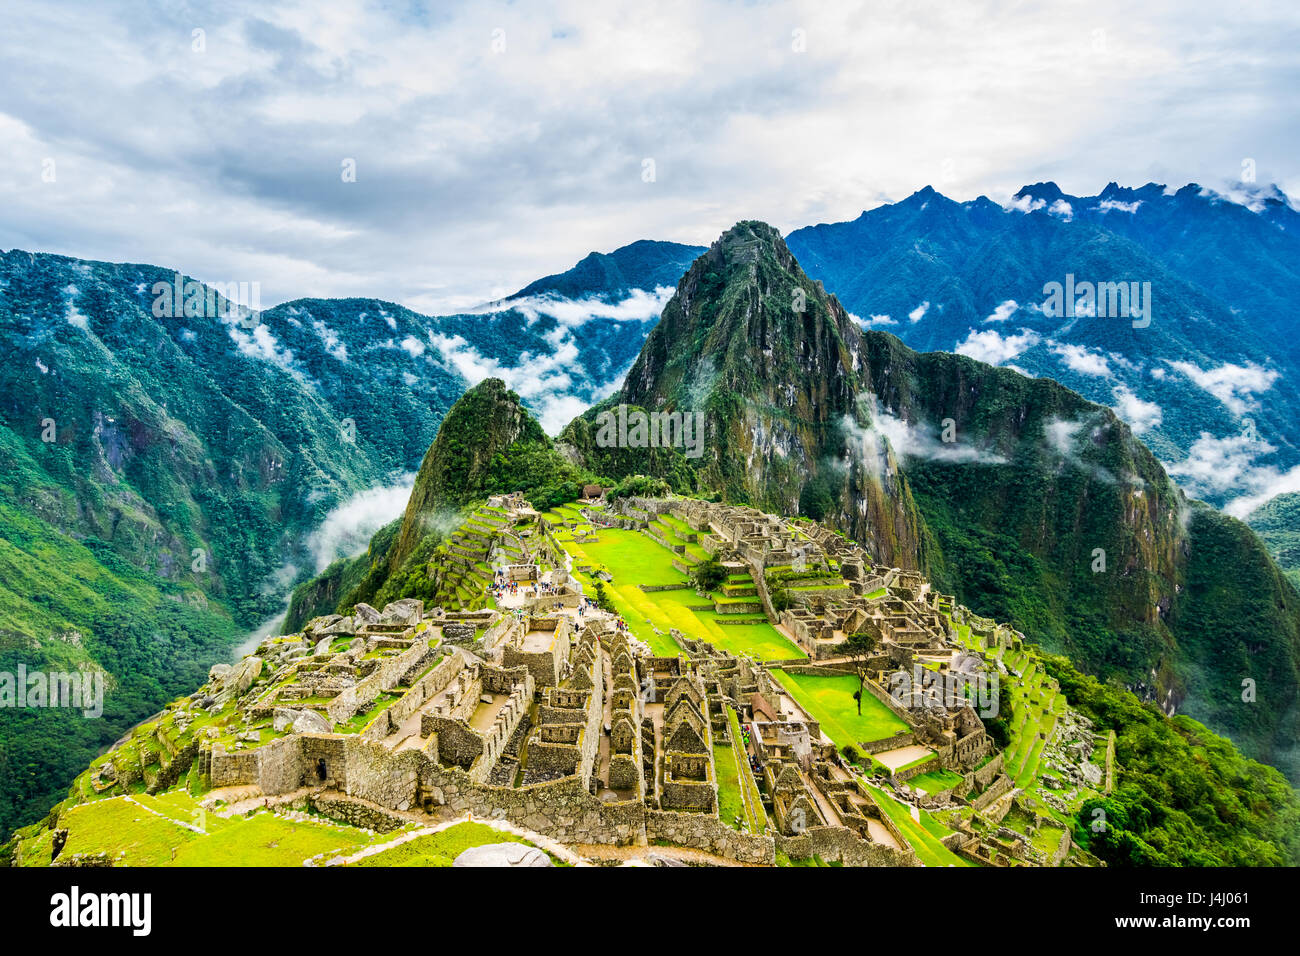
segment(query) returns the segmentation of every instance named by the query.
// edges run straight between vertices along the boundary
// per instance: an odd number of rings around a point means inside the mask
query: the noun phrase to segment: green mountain
[[[567,428],[560,439],[582,465],[617,478],[639,472],[661,476],[683,490],[815,516],[850,534],[886,563],[918,568],[979,613],[1006,620],[1054,652],[1064,652],[1091,673],[1117,679],[1170,712],[1178,709],[1233,737],[1247,753],[1299,775],[1297,700],[1300,672],[1300,599],[1247,527],[1185,498],[1150,452],[1114,414],[1056,383],[947,353],[915,353],[891,334],[862,331],[835,299],[804,274],[777,233],[762,223],[743,222],[731,229],[690,267],[618,393]],[[703,412],[708,432],[702,455],[692,460],[683,450],[610,448],[600,443],[600,414],[622,404],[660,412]]]
[[[0,370],[0,557],[4,564],[0,653],[5,672],[86,670],[106,674],[105,716],[90,721],[65,708],[3,709],[0,718],[0,832],[43,811],[77,765],[228,656],[237,638],[279,607],[286,587],[306,560],[303,539],[332,505],[382,480],[392,461],[363,429],[345,435],[344,416],[276,346],[275,332],[214,294],[177,315],[157,315],[155,285],[172,286],[174,275],[148,266],[95,263],[15,251],[0,255],[0,334],[8,359]]]
[[[296,590],[283,629],[289,634],[313,617],[364,602],[381,606],[407,596],[432,600],[438,595],[438,580],[430,575],[430,561],[451,532],[464,521],[466,507],[492,494],[521,490],[540,507],[578,498],[582,483],[592,476],[579,470],[555,448],[534,416],[525,409],[519,397],[500,380],[490,377],[467,391],[448,412],[421,465],[404,516],[375,535],[366,554],[340,561]]]
[[[1279,495],[1257,509],[1247,517],[1247,522],[1265,543],[1293,584],[1300,589],[1300,493],[1293,492]]]

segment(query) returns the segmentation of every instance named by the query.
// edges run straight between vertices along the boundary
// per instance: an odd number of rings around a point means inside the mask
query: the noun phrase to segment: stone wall
[[[1004,774],[998,777],[992,785],[970,803],[976,812],[981,812],[1007,793],[1014,787],[1014,781],[1008,776]]]
[[[352,687],[346,689],[330,701],[326,708],[329,717],[336,723],[347,721],[381,694],[395,686],[402,676],[428,652],[428,638],[419,638],[406,651],[383,659],[371,673]]]
[[[819,826],[810,828],[795,836],[775,835],[775,845],[792,860],[816,857],[828,862],[839,862],[846,866],[899,867],[911,867],[920,865],[912,851],[901,851],[879,844],[864,841],[846,827]]]
[[[672,844],[691,847],[745,863],[771,864],[775,862],[775,844],[772,837],[745,833],[731,828],[711,815],[696,813],[646,809],[645,814],[645,834],[648,841],[660,840]]]

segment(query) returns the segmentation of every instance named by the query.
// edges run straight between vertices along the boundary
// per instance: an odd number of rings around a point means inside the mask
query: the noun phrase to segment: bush
[[[727,571],[718,559],[711,557],[695,565],[691,570],[690,579],[700,591],[710,592],[720,587],[727,577]]]

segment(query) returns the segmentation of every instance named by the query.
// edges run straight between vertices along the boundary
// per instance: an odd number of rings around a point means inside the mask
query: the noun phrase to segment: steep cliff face
[[[679,488],[824,520],[861,541],[884,563],[920,568],[974,609],[1015,624],[1051,649],[1067,652],[1095,674],[1119,679],[1167,710],[1185,711],[1236,737],[1246,750],[1296,775],[1296,712],[1300,627],[1296,597],[1248,529],[1231,519],[1209,518],[1187,501],[1146,446],[1113,413],[1058,384],[947,353],[916,353],[890,334],[862,331],[836,300],[805,275],[774,229],[745,221],[732,228],[691,266],[618,392],[569,426],[560,438],[575,461],[614,477],[638,472],[664,477]],[[699,457],[687,457],[684,449],[608,448],[597,441],[599,415],[622,403],[652,412],[703,412],[707,437]],[[1264,707],[1241,700],[1243,679],[1268,688]],[[1240,589],[1232,614],[1210,596],[1229,584]]]
[[[851,454],[854,435],[871,426],[871,407],[859,400],[863,388],[856,351],[861,336],[844,309],[801,271],[778,233],[765,223],[743,222],[729,230],[692,265],[632,367],[616,400],[654,412],[702,412],[707,432],[701,455],[692,462],[700,488],[719,490],[729,498],[781,513],[813,512],[868,541],[880,559],[913,568],[920,548],[919,524],[909,490],[887,441],[869,461]]]

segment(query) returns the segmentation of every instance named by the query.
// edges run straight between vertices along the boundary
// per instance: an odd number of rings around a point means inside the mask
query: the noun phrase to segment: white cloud
[[[542,427],[553,436],[589,406],[590,402],[575,392],[574,373],[579,353],[569,329],[561,324],[545,336],[553,352],[540,354],[521,353],[518,366],[505,366],[493,358],[483,355],[461,336],[430,332],[430,340],[449,366],[458,372],[472,385],[490,377],[499,378],[535,410]],[[597,391],[608,389],[609,383],[597,386]]]
[[[1122,383],[1112,390],[1117,404],[1113,408],[1117,415],[1128,424],[1133,432],[1140,435],[1161,424],[1163,415],[1161,407],[1156,403],[1143,400]]]
[[[1073,218],[1073,210],[1071,205],[1063,199],[1058,199],[1051,204],[1048,210],[1049,214],[1059,217],[1068,221]]]
[[[296,367],[292,351],[282,346],[277,338],[264,323],[255,324],[250,331],[233,320],[226,325],[230,336],[240,352],[250,357],[274,364],[297,376],[301,374]]]
[[[312,324],[317,334],[321,339],[326,351],[337,360],[341,362],[348,362],[348,356],[346,347],[341,341],[338,335],[321,321],[312,319]]]
[[[423,355],[426,349],[425,344],[416,337],[408,335],[398,343],[400,348],[406,351],[414,358],[418,358]]]
[[[1106,357],[1099,351],[1093,351],[1084,346],[1058,343],[1052,346],[1051,351],[1061,357],[1063,364],[1072,371],[1090,376],[1109,377],[1112,373]]]
[[[885,327],[896,326],[900,323],[887,314],[872,314],[866,321],[850,312],[850,318],[859,325],[862,329],[870,329],[880,327]]]
[[[1045,207],[1047,203],[1042,199],[1037,199],[1029,195],[1023,195],[1018,197],[1013,197],[1004,203],[1003,207],[1009,211],[1014,211],[1025,213],[1036,211]]]
[[[623,321],[642,321],[658,317],[675,291],[675,287],[663,286],[651,291],[635,289],[618,302],[610,303],[597,298],[572,299],[554,296],[531,296],[507,300],[478,311],[497,312],[503,306],[516,309],[531,320],[541,315],[550,316],[563,325],[578,327],[595,318],[605,318]]]
[[[1007,460],[999,454],[967,443],[955,423],[951,433],[955,440],[950,442],[943,441],[944,423],[922,426],[912,424],[880,407],[875,395],[865,395],[859,400],[870,409],[871,424],[865,427],[858,425],[851,416],[844,416],[841,423],[846,436],[850,458],[866,466],[874,475],[883,476],[888,472],[888,451],[892,450],[895,458],[914,458],[958,464],[1004,464]]]
[[[313,556],[317,574],[335,560],[341,557],[351,557],[364,552],[373,533],[403,514],[411,493],[415,477],[414,473],[404,475],[391,485],[368,489],[357,494],[333,508],[307,540],[307,546]]]
[[[998,331],[991,329],[979,331],[971,329],[966,339],[956,345],[955,352],[994,365],[998,365],[1016,358],[1040,342],[1042,338],[1032,330],[1022,329],[1019,334],[1001,335]]]
[[[930,300],[925,300],[908,313],[909,322],[914,323],[919,322],[928,311],[930,304]]]
[[[1269,389],[1280,375],[1277,371],[1266,369],[1253,363],[1242,366],[1229,363],[1214,369],[1202,370],[1191,362],[1168,362],[1173,369],[1184,374],[1198,386],[1216,398],[1238,417],[1259,406],[1254,396]]]
[[[635,0],[612,0],[596,13],[574,0],[522,5],[329,3],[234,1],[216,5],[74,3],[71,8],[11,0],[0,45],[6,83],[0,123],[0,245],[177,268],[189,275],[260,279],[267,304],[300,296],[364,296],[388,299],[436,315],[450,302],[481,303],[495,285],[511,289],[642,236],[706,244],[737,220],[762,216],[782,229],[854,217],[868,203],[901,198],[939,177],[955,143],[979,143],[944,190],[955,199],[1008,195],[1031,177],[1049,177],[1081,195],[1108,181],[1213,182],[1226,159],[1203,141],[1206,122],[1218,122],[1222,143],[1265,143],[1277,166],[1258,170],[1261,181],[1297,179],[1300,130],[1294,122],[1294,12],[1284,3],[1252,3],[1250,15],[1225,19],[1214,4],[1139,7],[1116,0],[1069,6],[895,4],[881,17],[855,4],[739,4],[702,0],[657,17]],[[1112,23],[1103,60],[1090,47],[1098,23]],[[57,184],[37,180],[44,157],[57,157]],[[189,34],[199,20],[206,31],[207,52],[193,52]],[[340,181],[340,160],[357,161],[357,183]],[[807,31],[807,52],[790,49],[793,27]],[[642,159],[656,159],[657,181],[641,182]],[[1104,129],[1107,136],[1081,147],[1080,130]],[[492,29],[501,28],[506,52],[492,53]]]
[[[985,323],[991,323],[1004,322],[1010,318],[1018,310],[1019,306],[1015,300],[1005,300],[998,305],[993,312],[982,321]]]
[[[1116,200],[1107,199],[1101,201],[1097,207],[1103,214],[1112,211],[1117,211],[1134,214],[1142,203],[1141,199],[1128,203]]]

